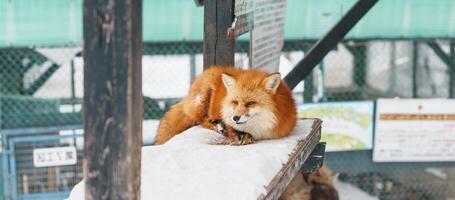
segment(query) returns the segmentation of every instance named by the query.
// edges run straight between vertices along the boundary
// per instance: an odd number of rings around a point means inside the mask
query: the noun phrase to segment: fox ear
[[[281,77],[280,73],[276,72],[271,74],[266,78],[265,78],[264,82],[264,86],[266,90],[271,92],[271,93],[275,94],[281,81]]]
[[[223,73],[221,76],[222,78],[223,83],[227,90],[230,91],[233,87],[235,83],[235,79],[229,75]]]

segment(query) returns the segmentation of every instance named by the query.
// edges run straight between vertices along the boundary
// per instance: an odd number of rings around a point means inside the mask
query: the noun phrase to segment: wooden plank
[[[85,131],[84,160],[85,196],[86,200],[119,199],[140,199],[140,183],[142,131],[142,68],[141,64],[142,52],[142,1],[134,0],[86,0],[83,5],[84,57],[84,127]]]
[[[203,62],[204,69],[214,65],[229,66],[234,66],[234,39],[228,39],[227,34],[228,29],[233,21],[234,17],[234,0],[213,0],[211,1],[204,1],[204,27]]]
[[[275,176],[266,188],[267,193],[262,195],[257,199],[263,200],[274,199],[278,199],[287,186],[298,171],[300,170],[304,163],[313,151],[318,144],[321,137],[321,127],[322,121],[316,118],[311,133],[304,139],[298,142],[297,146],[293,151],[288,161],[283,166],[279,172]]]

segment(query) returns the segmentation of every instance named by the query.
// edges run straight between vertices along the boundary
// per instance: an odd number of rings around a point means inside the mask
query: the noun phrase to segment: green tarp
[[[0,47],[11,46],[47,46],[80,44],[82,40],[82,0],[0,0]],[[424,38],[455,38],[455,0],[380,0],[366,16],[355,27],[347,37],[353,39],[391,38],[395,39]],[[201,41],[203,30],[203,7],[196,7],[193,0],[144,0],[143,7],[143,40],[157,42],[164,41]],[[318,39],[324,35],[357,0],[288,0],[288,8],[285,35],[286,39]]]

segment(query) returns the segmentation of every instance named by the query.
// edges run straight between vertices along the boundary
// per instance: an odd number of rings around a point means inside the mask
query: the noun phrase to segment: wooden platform
[[[317,119],[305,119],[299,121],[296,128],[291,136],[276,140],[260,141],[252,145],[236,146],[212,145],[218,140],[222,138],[218,133],[199,127],[194,127],[175,137],[164,145],[144,147],[142,149],[141,195],[142,199],[184,199],[188,198],[195,199],[278,199],[295,174],[302,166],[319,142],[321,131],[321,121]],[[69,200],[82,200],[84,191],[82,182],[73,189]]]
[[[309,157],[313,150],[319,142],[321,137],[321,129],[322,121],[318,119],[314,119],[312,129],[308,135],[304,139],[300,140],[290,155],[290,157],[286,164],[285,164],[275,176],[267,187],[266,186],[267,192],[261,195],[258,199],[278,199],[281,195],[294,176],[302,167],[305,162]],[[316,167],[319,168],[320,166]]]

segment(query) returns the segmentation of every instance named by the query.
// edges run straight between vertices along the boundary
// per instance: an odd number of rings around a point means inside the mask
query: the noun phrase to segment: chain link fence
[[[15,189],[18,195],[67,191],[82,178],[81,159],[83,154],[81,138],[75,139],[77,135],[82,133],[81,126],[83,87],[83,63],[80,46],[59,46],[57,47],[18,47],[0,48],[0,126],[2,133],[16,131],[14,138],[33,136],[30,141],[19,143],[13,147],[8,142],[12,137],[2,139],[3,150],[14,150],[15,165],[3,164],[3,179],[14,179],[16,183]],[[430,45],[435,41],[385,40],[371,40],[366,41],[344,41],[329,53],[304,84],[299,84],[294,90],[295,97],[299,103],[306,102],[373,100],[382,97],[446,98],[453,97],[453,81],[455,73]],[[202,72],[202,42],[176,42],[174,43],[144,43],[143,70],[144,116],[144,144],[148,145],[152,144],[159,120],[167,109],[186,95],[192,80]],[[342,190],[350,191],[355,189],[372,199],[454,199],[455,196],[449,188],[455,188],[454,168],[426,168],[410,170],[389,168],[379,171],[368,171],[360,164],[356,164],[356,159],[341,156],[337,159],[351,159],[350,170],[343,170],[346,166],[337,162],[330,166],[335,172],[340,171],[339,180],[349,186],[344,185]],[[77,146],[77,165],[37,168],[33,163],[33,149],[56,147],[62,146]],[[314,41],[286,41],[280,67],[283,76],[304,57]],[[240,41],[236,43],[236,66],[247,66],[248,43]],[[74,135],[73,139],[44,139],[35,135],[48,136],[50,132],[36,131],[52,127],[55,129],[51,135],[56,136]],[[442,40],[437,42],[445,54],[450,55],[450,41]],[[3,152],[3,162],[10,162],[12,154],[5,155],[12,152]],[[12,181],[3,181],[4,188],[11,189],[4,187]],[[5,172],[11,175],[14,170],[13,177],[5,176]],[[345,199],[363,199],[349,196]]]

